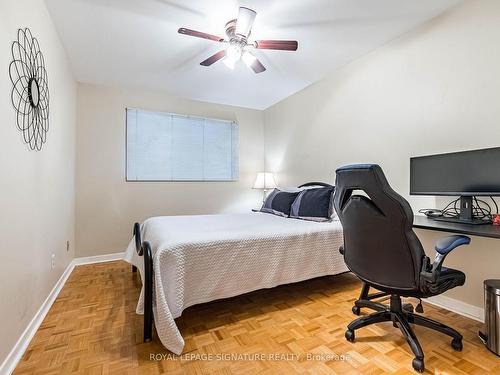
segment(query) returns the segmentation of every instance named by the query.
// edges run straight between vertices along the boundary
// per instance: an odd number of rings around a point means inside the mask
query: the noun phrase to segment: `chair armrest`
[[[442,255],[446,255],[458,246],[465,245],[469,244],[471,240],[468,236],[460,235],[454,235],[446,237],[440,239],[436,242],[435,247],[436,252]]]
[[[466,245],[470,244],[471,239],[467,236],[461,235],[454,235],[439,239],[435,245],[436,255],[432,264],[431,265],[428,257],[425,258],[421,273],[422,278],[430,282],[435,282],[438,278],[445,258],[451,251],[457,247],[462,245]]]

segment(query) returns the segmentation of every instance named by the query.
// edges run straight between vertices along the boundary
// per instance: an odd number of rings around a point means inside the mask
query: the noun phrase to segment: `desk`
[[[500,239],[500,226],[495,226],[490,224],[478,225],[438,221],[434,220],[421,215],[415,215],[413,226],[415,228],[455,233],[476,236]]]

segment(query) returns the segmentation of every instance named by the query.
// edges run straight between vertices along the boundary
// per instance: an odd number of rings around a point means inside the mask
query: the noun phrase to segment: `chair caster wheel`
[[[456,338],[452,339],[451,344],[452,348],[456,351],[462,351],[463,347],[462,339],[454,339]]]
[[[414,358],[412,362],[412,365],[413,367],[416,371],[421,373],[424,372],[425,368],[424,361],[423,359],[415,358]]]
[[[350,342],[354,342],[355,338],[355,334],[353,330],[349,330],[349,328],[345,333],[345,338]]]
[[[412,313],[414,312],[414,308],[412,304],[410,303],[405,303],[403,306],[403,310],[406,312]]]
[[[360,307],[356,306],[353,306],[352,309],[353,314],[359,316],[360,314]]]

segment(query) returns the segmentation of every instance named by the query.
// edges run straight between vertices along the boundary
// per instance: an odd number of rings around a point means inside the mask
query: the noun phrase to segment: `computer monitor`
[[[485,220],[479,220],[473,216],[473,196],[500,196],[500,147],[416,157],[410,158],[410,195],[460,196],[460,216],[456,218],[437,218],[440,220],[464,222],[474,224],[484,224]]]

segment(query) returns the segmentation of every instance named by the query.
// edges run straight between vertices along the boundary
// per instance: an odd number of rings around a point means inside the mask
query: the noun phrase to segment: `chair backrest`
[[[373,285],[387,289],[418,290],[420,269],[425,255],[421,244],[413,230],[413,213],[408,202],[391,188],[380,166],[373,164],[361,164],[341,167],[336,172],[336,188],[334,200],[335,209],[343,227],[344,237],[344,259],[350,270],[363,280]],[[355,191],[364,191],[360,195]]]

